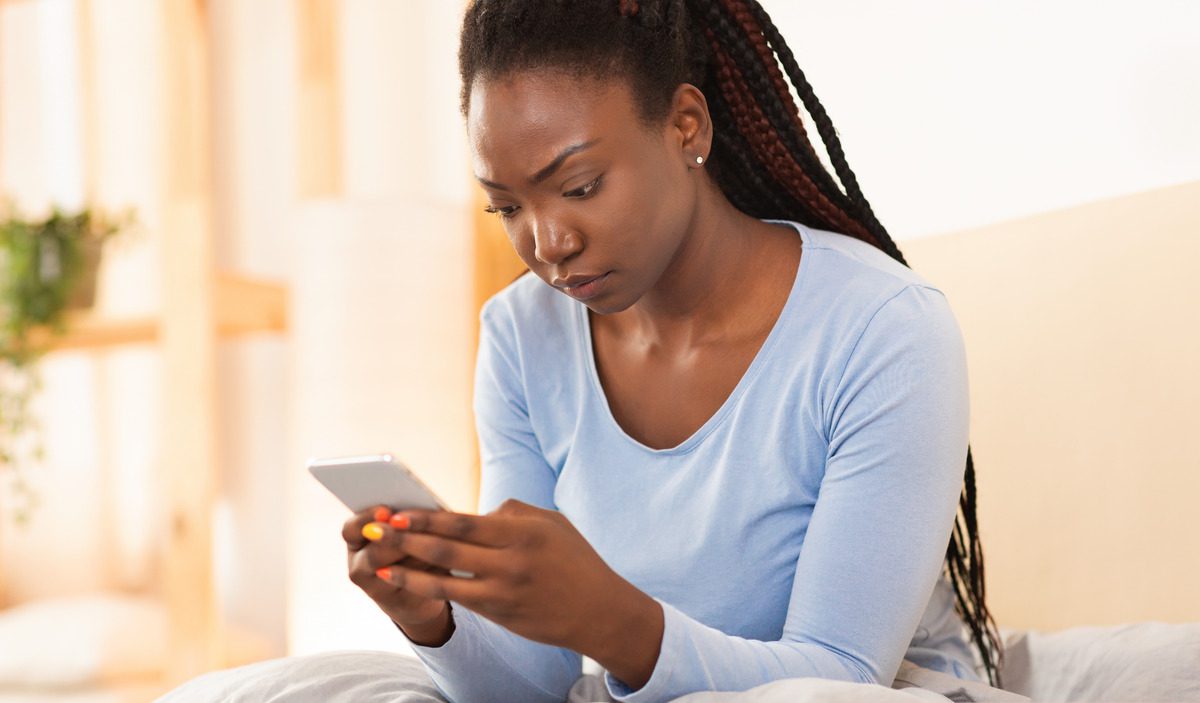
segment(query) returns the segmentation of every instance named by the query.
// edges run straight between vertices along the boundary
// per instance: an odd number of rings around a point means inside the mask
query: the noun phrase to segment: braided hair
[[[466,116],[473,82],[529,69],[550,68],[582,77],[624,76],[629,82],[640,119],[648,125],[660,125],[667,115],[676,86],[687,82],[699,88],[706,98],[713,123],[713,147],[708,159],[708,171],[729,201],[742,212],[760,219],[786,219],[852,236],[877,247],[905,266],[909,265],[872,210],[847,162],[836,130],[776,26],[757,0],[474,0],[465,13],[460,41],[461,109]],[[1000,688],[1004,645],[985,602],[984,558],[978,536],[973,458],[968,444],[964,485],[944,564],[956,596],[955,608],[968,627],[991,684]],[[837,179],[823,166],[809,138],[792,93],[793,88],[810,117],[832,163]]]

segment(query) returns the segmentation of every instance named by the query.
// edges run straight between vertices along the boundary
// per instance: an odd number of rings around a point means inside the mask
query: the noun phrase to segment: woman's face
[[[690,154],[689,124],[669,116],[660,127],[648,127],[639,120],[633,97],[623,80],[580,79],[557,71],[525,71],[494,79],[476,79],[471,89],[467,125],[476,176],[486,190],[490,208],[498,212],[517,254],[538,277],[601,314],[622,311],[632,305],[648,290],[654,287],[685,241],[695,211],[698,175],[689,166],[697,154],[707,155],[707,143]]]

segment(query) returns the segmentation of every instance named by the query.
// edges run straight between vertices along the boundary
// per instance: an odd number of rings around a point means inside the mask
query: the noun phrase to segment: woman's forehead
[[[637,113],[629,90],[623,81],[581,77],[555,71],[525,71],[497,78],[477,78],[472,86],[467,117],[467,129],[477,168],[524,162],[541,163],[570,145],[601,139],[611,142],[638,127]]]

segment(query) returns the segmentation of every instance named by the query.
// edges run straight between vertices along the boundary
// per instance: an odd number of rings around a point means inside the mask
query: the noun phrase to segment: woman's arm
[[[825,474],[798,561],[782,639],[768,643],[732,636],[703,624],[668,603],[662,603],[665,619],[661,650],[651,677],[643,686],[628,686],[610,672],[606,681],[615,699],[629,701],[666,701],[691,692],[705,690],[739,691],[781,678],[816,677],[891,685],[941,572],[964,478],[969,416],[966,359],[960,331],[944,296],[936,289],[910,285],[880,307],[857,341],[825,412],[829,443]],[[754,608],[754,593],[747,593],[745,601],[736,607]]]
[[[425,664],[439,690],[451,701],[563,701],[570,687],[581,674],[581,655],[568,649],[541,644],[519,636],[461,606],[451,604],[452,632],[445,642],[429,647],[414,643],[413,650]],[[479,513],[492,511],[506,498],[513,498],[552,510],[555,474],[545,460],[529,422],[519,368],[506,349],[512,349],[511,329],[507,327],[491,302],[482,311],[479,349],[476,363],[474,409],[482,462],[482,480]]]
[[[655,666],[663,631],[662,605],[613,571],[562,514],[510,499],[497,510],[483,516],[445,512],[403,510],[410,526],[391,537],[396,548],[434,566],[474,572],[474,578],[464,579],[425,570],[399,569],[403,586],[417,596],[463,604],[470,612],[525,638],[590,656],[623,680],[646,682]]]

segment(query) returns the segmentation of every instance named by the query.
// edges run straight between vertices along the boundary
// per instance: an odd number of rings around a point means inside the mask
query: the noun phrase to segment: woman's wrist
[[[661,604],[629,583],[629,588],[609,612],[610,616],[598,621],[606,623],[607,627],[597,628],[598,639],[583,653],[595,660],[611,674],[634,690],[642,688],[650,678],[657,665],[663,637],[665,618]]]
[[[414,623],[402,624],[393,617],[393,621],[402,632],[413,644],[426,647],[439,647],[445,644],[451,637],[455,629],[454,620],[452,616],[449,601],[446,601],[441,612],[431,620],[420,623]]]

